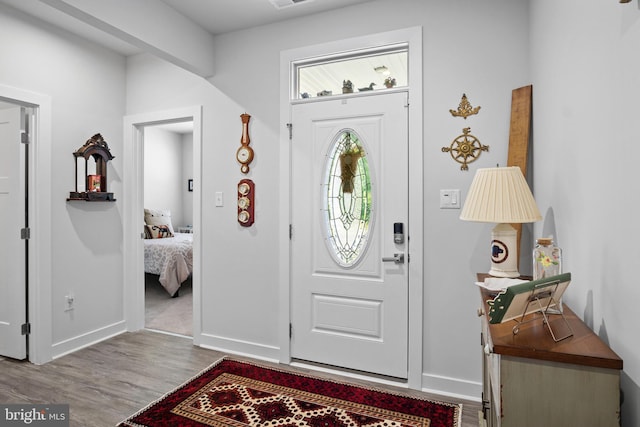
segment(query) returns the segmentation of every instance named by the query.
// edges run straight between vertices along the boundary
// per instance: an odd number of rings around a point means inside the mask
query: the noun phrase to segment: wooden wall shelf
[[[106,195],[108,197],[102,198],[80,197],[76,198],[72,197],[67,198],[67,202],[83,201],[84,202],[114,202],[117,200],[113,197],[113,193],[101,193]]]
[[[107,191],[107,163],[114,158],[110,151],[107,143],[100,133],[94,135],[81,147],[77,151],[73,153],[75,160],[75,190],[71,191],[67,201],[106,201],[111,202],[115,201],[113,194]],[[84,159],[84,191],[78,191],[78,160]],[[95,173],[89,172],[89,160],[95,161]]]

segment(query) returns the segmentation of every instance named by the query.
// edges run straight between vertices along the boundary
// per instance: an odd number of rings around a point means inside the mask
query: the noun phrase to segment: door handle
[[[404,253],[396,253],[391,257],[383,257],[382,260],[384,262],[393,262],[397,264],[404,264]]]

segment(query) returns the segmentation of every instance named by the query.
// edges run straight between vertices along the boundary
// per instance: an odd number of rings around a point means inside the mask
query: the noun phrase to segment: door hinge
[[[292,140],[292,123],[287,123],[286,125],[289,131],[289,140]]]
[[[29,134],[26,132],[21,132],[21,143],[25,144],[29,144],[30,143]]]
[[[293,228],[292,224],[289,224],[289,239],[292,240],[293,232]]]
[[[293,333],[293,327],[291,322],[289,325],[289,337],[291,340]]]
[[[26,240],[30,239],[30,228],[26,227],[28,228],[22,228],[20,233],[21,237],[21,239]]]
[[[21,325],[21,334],[24,335],[29,335],[31,331],[31,327],[30,323],[25,323]]]

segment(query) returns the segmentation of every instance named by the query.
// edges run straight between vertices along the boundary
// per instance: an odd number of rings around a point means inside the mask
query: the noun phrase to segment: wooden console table
[[[514,321],[498,324],[489,324],[487,300],[494,299],[487,290],[480,288],[482,305],[478,312],[482,322],[481,340],[483,359],[483,412],[480,424],[489,427],[544,427],[589,426],[597,427],[620,426],[620,372],[623,367],[623,360],[614,352],[564,303],[564,312],[574,335],[558,342],[554,341],[542,318],[521,325],[517,334],[513,334]],[[563,323],[559,315],[551,315],[550,325],[554,327]],[[536,315],[528,315],[526,320]]]

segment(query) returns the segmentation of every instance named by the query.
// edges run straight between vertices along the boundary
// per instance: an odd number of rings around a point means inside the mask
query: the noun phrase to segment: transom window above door
[[[307,59],[293,63],[293,83],[291,99],[308,99],[328,96],[386,90],[398,87],[408,87],[408,44],[398,44],[316,58]]]

